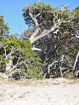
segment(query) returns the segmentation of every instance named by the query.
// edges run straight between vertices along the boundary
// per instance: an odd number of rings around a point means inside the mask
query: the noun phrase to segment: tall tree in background
[[[6,36],[8,33],[8,29],[9,29],[7,24],[4,23],[4,17],[2,16],[0,16],[0,38],[2,36]]]

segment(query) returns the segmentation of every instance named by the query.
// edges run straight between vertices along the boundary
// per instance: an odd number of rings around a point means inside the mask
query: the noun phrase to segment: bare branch
[[[76,66],[78,60],[79,54],[79,52],[78,52],[74,63],[73,69],[72,70],[74,74]]]
[[[41,49],[33,47],[32,50],[33,51],[43,51]]]
[[[32,43],[32,40],[35,38],[33,37],[37,37],[36,36],[39,32],[40,28],[39,27],[38,21],[37,21],[36,17],[33,16],[32,13],[29,13],[29,14],[34,22],[35,24],[36,29],[35,30],[33,34],[32,34],[30,38],[30,42]]]
[[[33,13],[29,13],[30,16],[34,22],[37,28],[39,25],[37,19],[31,14]]]
[[[23,63],[26,67],[27,68],[28,68],[28,64],[27,64],[26,60],[22,61],[19,62],[20,58],[19,58],[16,64],[16,65],[13,66],[10,70],[10,72],[14,71],[17,67],[23,65]]]
[[[55,32],[55,31],[59,32],[58,31],[57,27],[58,29],[62,21],[61,22],[59,18],[58,23],[55,23],[54,26],[52,26],[50,30],[45,30],[39,35],[32,38],[33,39],[30,38],[31,43],[33,43],[38,40],[51,33],[52,32],[56,33]]]
[[[39,13],[34,17],[36,18],[42,14],[40,13]]]
[[[48,65],[48,74],[50,74],[50,69],[54,64],[58,62],[59,61],[53,61],[52,63]]]

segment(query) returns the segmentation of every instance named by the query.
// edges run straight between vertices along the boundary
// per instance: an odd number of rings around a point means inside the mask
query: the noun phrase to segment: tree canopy
[[[43,63],[46,64],[46,71],[45,69],[46,74],[53,75],[53,71],[56,72],[57,68],[55,67],[53,68],[54,64],[55,65],[59,65],[58,68],[59,70],[57,72],[61,73],[62,69],[61,71],[60,69],[64,68],[71,70],[77,53],[79,50],[79,45],[78,47],[79,41],[79,36],[78,38],[79,32],[78,26],[79,21],[78,16],[79,18],[79,7],[76,8],[72,11],[67,8],[63,7],[64,9],[55,8],[48,4],[40,3],[42,2],[38,2],[31,5],[30,5],[24,8],[23,10],[23,14],[25,22],[29,27],[29,29],[25,32],[23,36],[28,38],[29,39],[31,43],[34,48],[34,50],[41,58]],[[63,67],[61,67],[63,61],[64,64],[64,60],[65,58],[68,63],[68,64],[65,63]],[[56,62],[60,62],[57,64],[56,63]]]

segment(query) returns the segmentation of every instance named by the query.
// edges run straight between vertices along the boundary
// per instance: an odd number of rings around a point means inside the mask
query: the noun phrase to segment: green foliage
[[[37,14],[41,12],[47,11],[51,11],[53,9],[51,5],[42,3],[43,2],[37,2],[32,5],[28,6],[26,6],[28,7],[23,9],[24,14],[25,15],[23,16],[28,15],[29,11],[31,10],[35,12]]]
[[[20,41],[21,52],[23,56],[25,56],[26,58],[30,58],[34,55],[32,55],[31,44],[29,40],[25,40],[27,41]]]
[[[76,7],[74,11],[75,17],[79,18],[79,7]]]
[[[32,74],[33,78],[36,77],[38,79],[42,78],[42,75],[44,67],[41,62],[42,62],[40,58],[38,56],[34,55],[33,56],[31,59],[31,63],[29,67],[29,70],[28,70],[31,76]]]
[[[0,16],[0,37],[3,36],[5,36],[3,35],[7,33],[9,29],[7,24],[4,23],[4,17],[2,16]]]
[[[9,38],[4,38],[0,39],[0,42],[2,45],[0,48],[1,64],[0,62],[0,70],[2,70],[3,64],[4,62],[5,65],[10,62],[8,61],[10,60],[6,59],[4,48],[5,47],[7,52],[5,53],[8,54],[10,53],[12,48],[13,48],[14,51],[18,50],[17,51],[19,52],[13,52],[12,55],[13,57],[16,56],[18,57],[17,60],[20,56],[22,61],[27,60],[28,66],[28,68],[22,65],[19,67],[19,69],[21,73],[21,74],[25,75],[26,74],[31,78],[37,78],[38,79],[42,77],[42,74],[39,74],[42,72],[43,68],[40,58],[32,53],[31,46],[31,44],[29,40],[27,40],[23,41],[19,39],[14,35],[10,35]],[[13,61],[14,65],[16,62],[17,61]]]
[[[38,3],[34,3],[34,5],[32,5],[31,9],[32,7],[33,11],[39,11],[40,12],[47,11],[51,11],[52,10],[52,6],[48,4],[45,4],[41,2],[36,2]],[[42,11],[40,11],[40,10],[41,10]]]

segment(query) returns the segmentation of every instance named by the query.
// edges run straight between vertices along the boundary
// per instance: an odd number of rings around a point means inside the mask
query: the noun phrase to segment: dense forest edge
[[[24,19],[25,23],[28,25],[28,29],[24,32],[23,32],[18,39],[16,35],[14,35],[10,34],[8,25],[4,22],[4,16],[0,16],[0,76],[4,78],[12,78],[17,80],[21,78],[29,79],[34,78],[38,79],[47,78],[56,78],[60,77],[71,78],[78,78],[79,76],[79,7],[74,8],[76,9],[70,10],[67,5],[62,6],[64,7],[59,8],[55,8],[50,5],[51,4],[47,4],[40,2],[38,2],[31,5],[27,6],[23,8],[22,12]]]

